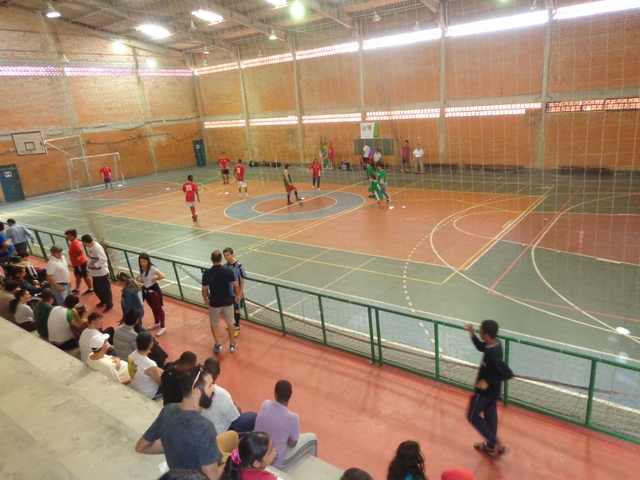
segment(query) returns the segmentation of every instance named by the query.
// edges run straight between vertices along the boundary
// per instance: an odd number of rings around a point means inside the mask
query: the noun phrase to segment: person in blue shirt
[[[11,241],[17,252],[27,251],[28,247],[27,240],[31,240],[32,246],[35,242],[35,238],[32,232],[22,225],[17,224],[13,218],[8,218],[7,223],[8,227],[4,233],[7,239]]]
[[[16,254],[16,250],[12,243],[8,240],[4,234],[5,223],[0,221],[0,261],[4,259],[10,258]]]
[[[428,480],[425,473],[424,457],[418,442],[409,440],[401,443],[398,447],[394,458],[390,463],[387,476],[387,480]]]

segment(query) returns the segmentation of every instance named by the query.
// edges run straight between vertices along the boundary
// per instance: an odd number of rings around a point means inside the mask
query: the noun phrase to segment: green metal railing
[[[473,390],[477,368],[478,356],[462,326],[304,289],[249,277],[245,282],[245,319],[306,339],[369,359],[373,364],[388,365],[468,390]],[[517,375],[504,384],[503,403],[516,405],[549,415],[636,443],[640,443],[640,367],[635,366],[507,336],[500,336],[504,343],[505,359]],[[202,306],[200,279],[207,264],[198,265],[152,254],[154,263],[167,277],[162,286],[164,295]],[[134,275],[140,251],[107,245],[111,276],[122,270]],[[48,246],[67,244],[66,238],[58,233],[33,229],[38,243],[32,254],[47,259]]]

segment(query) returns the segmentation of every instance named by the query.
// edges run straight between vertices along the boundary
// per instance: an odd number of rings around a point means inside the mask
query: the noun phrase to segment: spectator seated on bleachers
[[[6,280],[3,285],[3,288],[0,292],[0,317],[4,318],[15,324],[16,322],[14,314],[10,312],[9,306],[11,301],[15,299],[15,294],[20,288],[19,283],[12,280]]]
[[[180,387],[180,376],[187,371],[193,368],[197,365],[197,357],[195,353],[189,351],[185,351],[176,362],[171,362],[166,365],[161,376],[161,385],[163,396],[163,401],[164,405],[171,403],[180,403],[182,400],[182,393]]]
[[[50,343],[64,350],[69,350],[78,347],[77,337],[75,337],[71,327],[74,326],[76,331],[82,329],[82,318],[74,309],[79,303],[79,298],[74,295],[68,295],[64,301],[63,305],[54,307],[49,314],[47,325]]]
[[[144,328],[140,327],[140,320],[135,312],[130,312],[125,315],[123,320],[124,324],[118,327],[114,333],[114,340],[115,354],[124,361],[128,361],[129,355],[136,350],[136,339],[139,333],[148,332]],[[168,358],[168,354],[161,348],[158,342],[154,338],[152,350],[148,357],[154,361],[160,368],[164,368],[166,359]]]
[[[357,468],[348,468],[343,474],[339,480],[373,480],[373,477],[365,471],[361,469]]]
[[[37,326],[34,320],[33,310],[26,304],[32,299],[30,293],[24,289],[19,289],[14,296],[15,297],[9,304],[9,310],[14,317],[17,325],[29,332],[36,330]]]
[[[311,433],[300,434],[300,420],[297,414],[287,408],[292,394],[292,388],[291,383],[285,380],[281,380],[276,383],[275,390],[275,401],[265,400],[261,407],[256,420],[255,431],[265,432],[272,440],[277,452],[273,466],[277,468],[289,465],[308,454],[317,455],[318,440],[315,434]]]
[[[208,480],[208,478],[201,472],[195,470],[179,469],[171,469],[163,474],[158,480]]]
[[[86,362],[89,367],[102,373],[113,380],[121,383],[125,385],[129,384],[131,380],[128,371],[128,365],[115,356],[107,355],[110,345],[108,341],[110,335],[98,333],[90,338],[88,343],[92,353],[88,357]]]
[[[51,289],[44,288],[39,298],[39,302],[33,308],[34,319],[38,333],[42,338],[48,341],[48,320],[50,313],[54,307],[52,306],[54,298]]]
[[[237,450],[234,450],[227,460],[220,480],[278,480],[279,477],[270,472],[265,470],[266,466],[272,465],[277,456],[277,452],[272,441],[267,434],[260,432],[251,432],[243,437],[240,441]]]
[[[120,272],[116,278],[125,285],[121,292],[121,308],[124,317],[131,312],[136,315],[138,319],[142,319],[144,315],[144,307],[139,293],[140,291],[140,287],[130,275],[124,272]]]
[[[17,266],[21,266],[25,268],[26,275],[25,278],[28,281],[35,284],[34,281],[38,281],[42,285],[46,280],[46,268],[37,267],[31,263],[30,263],[29,259],[30,253],[26,250],[17,252],[17,256],[22,260],[18,263],[16,263]]]
[[[441,480],[474,480],[473,473],[470,471],[454,468],[448,469],[443,472],[441,476]]]
[[[394,458],[390,463],[388,471],[387,480],[428,480],[425,473],[424,457],[418,442],[412,441],[404,441],[398,447]]]
[[[32,283],[26,279],[26,271],[24,267],[19,265],[13,265],[8,268],[11,279],[19,283],[20,287],[29,291],[30,295],[34,295],[42,292],[42,287],[39,282],[35,279]]]
[[[205,371],[211,374],[214,384],[214,395],[212,405],[207,409],[203,409],[202,415],[213,423],[218,434],[231,430],[236,432],[241,436],[254,430],[257,416],[256,412],[241,412],[240,408],[235,405],[229,392],[215,383],[220,374],[220,363],[216,358],[210,357],[205,361],[204,366]]]
[[[110,344],[108,350],[108,352],[112,352],[114,348],[111,344],[113,342],[114,332],[113,326],[102,330],[103,315],[97,312],[93,312],[88,316],[87,327],[82,332],[79,339],[79,343],[81,359],[85,364],[89,356],[92,353],[92,349],[90,345],[91,338],[95,336],[102,336],[102,334],[106,334]]]
[[[157,363],[149,358],[149,354],[153,346],[153,336],[148,332],[143,332],[138,335],[136,339],[136,350],[128,356],[128,362],[129,374],[132,380],[131,387],[135,390],[151,399],[158,398],[161,394],[161,377],[163,370],[158,367]]]

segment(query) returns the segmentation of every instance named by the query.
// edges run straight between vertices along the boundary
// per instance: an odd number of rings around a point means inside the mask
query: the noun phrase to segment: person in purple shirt
[[[279,380],[275,387],[275,401],[265,400],[262,405],[258,414],[255,425],[255,431],[265,432],[272,440],[277,453],[276,460],[271,464],[277,468],[287,466],[308,454],[317,455],[318,440],[316,435],[312,433],[306,433],[300,434],[300,420],[297,414],[288,409],[288,404],[292,394],[292,388],[291,383],[285,380]]]

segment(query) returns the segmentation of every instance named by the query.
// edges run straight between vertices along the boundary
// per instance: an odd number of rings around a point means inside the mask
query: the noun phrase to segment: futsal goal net
[[[87,156],[69,158],[67,161],[70,185],[70,189],[75,191],[103,184],[103,168],[107,167],[110,171],[112,185],[119,186],[124,186],[125,179],[119,152],[110,153]]]

